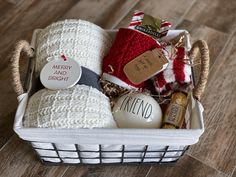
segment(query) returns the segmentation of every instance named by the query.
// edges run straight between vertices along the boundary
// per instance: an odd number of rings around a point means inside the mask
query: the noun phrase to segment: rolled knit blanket
[[[44,65],[50,60],[54,57],[57,57],[63,54],[68,57],[76,60],[82,66],[87,68],[91,70],[101,76],[101,70],[102,60],[105,55],[108,51],[111,45],[112,40],[107,32],[98,26],[92,23],[86,21],[73,19],[75,20],[66,20],[57,22],[50,25],[38,33],[37,37],[35,51],[36,49],[36,75],[38,76]]]
[[[59,128],[115,128],[116,124],[112,116],[110,104],[109,99],[101,92],[94,88],[84,85],[76,85],[74,87],[62,90],[53,90],[43,89],[37,92],[31,96],[28,103],[23,121],[23,126],[26,127]]]

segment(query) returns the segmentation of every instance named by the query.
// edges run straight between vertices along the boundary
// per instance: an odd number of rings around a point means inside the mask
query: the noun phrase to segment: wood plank
[[[236,166],[234,170],[234,171],[231,177],[236,177]]]
[[[0,150],[4,145],[10,138],[13,134],[13,128],[12,128],[13,126],[15,111],[14,111],[9,114],[5,116],[1,116],[0,123]]]
[[[146,176],[146,175],[149,170],[151,166],[142,166],[138,165],[130,166],[112,165],[110,166],[104,166],[89,168],[89,173],[88,171],[89,177],[90,177],[94,176],[96,173],[96,176],[101,177],[109,176],[110,177],[142,177]]]
[[[1,11],[0,16],[1,20],[3,16],[10,11],[11,7],[12,9],[14,5],[13,5],[10,3],[6,1],[0,1],[0,13]]]
[[[5,7],[7,11],[7,13],[1,13],[1,17],[0,26],[1,26],[0,31],[1,36],[3,35],[5,31],[16,22],[21,18],[23,14],[29,7],[34,1],[35,0],[28,1],[30,0],[25,0],[27,1],[22,1],[16,5],[11,4],[11,8],[10,9],[8,4],[8,8],[5,4]],[[9,1],[8,3],[10,3]]]
[[[216,1],[208,0],[197,0],[190,10],[186,15],[184,18],[197,23],[202,24],[227,33],[232,33],[235,31],[236,27],[236,14],[235,16],[236,8],[236,1],[234,0],[223,0],[225,1],[219,0],[214,0]]]
[[[6,1],[15,5],[16,5],[22,2],[23,1],[25,0],[3,0]]]
[[[1,84],[0,91],[0,117],[1,117],[0,122],[0,149],[4,144],[13,134],[13,125],[17,104],[18,106],[17,97],[17,96],[13,90],[12,86],[12,82],[11,75],[10,67],[8,67],[0,73],[0,86]],[[23,79],[24,80],[26,74],[27,68],[25,57],[22,56],[22,58],[20,61],[20,72]]]
[[[69,167],[67,171],[66,171],[62,177],[82,177],[86,176],[87,177],[88,175],[88,167],[87,165],[85,166],[79,166]]]
[[[174,28],[181,20],[184,15],[192,5],[195,1],[196,0],[181,0],[177,1],[167,0],[146,0],[144,1],[140,1],[121,22],[117,26],[117,28],[123,27],[127,27],[129,24],[133,14],[134,9],[135,10],[141,10],[148,14],[154,16],[152,17],[157,17],[170,21],[173,25]]]
[[[17,97],[12,88],[10,75],[9,74],[5,80],[1,79],[0,82],[1,87],[0,88],[1,95],[0,96],[0,117],[2,118],[8,115],[14,110],[16,109],[17,103],[16,97]]]
[[[226,175],[210,167],[191,157],[187,155],[184,155],[182,159],[178,161],[178,163],[172,166],[164,166],[166,165],[158,166],[153,166],[150,171],[146,177],[171,177],[169,176],[178,177],[226,177]]]
[[[43,166],[38,160],[33,153],[33,152],[29,145],[28,145],[17,137],[18,136],[13,136],[3,149],[0,152],[0,166],[1,176],[8,177],[18,177],[39,176],[50,177],[61,176],[65,171],[68,167],[64,166]]]
[[[61,0],[41,1],[35,1],[31,4],[28,0],[22,3],[18,6],[3,19],[0,23],[1,28],[0,33],[1,42],[0,45],[0,55],[2,59],[1,61],[0,70],[6,67],[8,63],[7,54],[9,53],[9,49],[17,40],[22,39],[30,40],[32,33],[35,28],[42,28],[57,20],[60,17],[69,9],[76,3],[76,0],[65,0],[59,1]],[[25,4],[29,5],[23,8],[20,7]]]
[[[13,125],[15,114],[16,109],[17,105],[17,97],[12,88],[10,74],[10,70],[6,68],[5,72],[0,73],[0,86],[1,84],[0,91],[0,116],[0,149],[8,140],[13,134]]]
[[[203,25],[200,25],[187,20],[184,20],[175,28],[180,29],[186,29],[190,34],[192,43],[197,40],[201,39],[205,40],[208,44],[210,53],[210,66],[212,66],[216,59],[217,58],[224,47],[229,38],[229,35],[216,30]]]
[[[81,0],[80,2],[76,4],[73,8],[66,13],[62,18],[63,19],[73,18],[86,20],[94,23],[106,29],[108,29],[112,28],[118,24],[123,18],[139,1],[140,0],[128,0],[130,1],[124,0],[108,0],[110,1],[104,0],[96,0],[98,1],[90,0]]]
[[[77,167],[71,167],[69,171],[68,171],[62,176],[65,177],[74,177],[81,176],[92,177],[96,176],[97,177],[137,177],[142,177],[146,176],[146,175],[149,170],[151,166],[143,166],[137,165],[127,166],[116,164],[118,165],[99,166],[95,166],[81,167],[75,168]]]
[[[189,152],[192,156],[209,165],[229,175],[232,173],[236,165],[236,137],[235,139],[236,131],[236,123],[234,120],[236,116],[236,106],[235,102],[236,98],[236,74],[235,70],[236,66],[236,39],[234,36],[226,47],[224,52],[220,55],[218,60],[216,62],[211,71],[208,84],[204,95],[202,101],[205,108],[205,131],[201,138],[199,143],[191,147]]]

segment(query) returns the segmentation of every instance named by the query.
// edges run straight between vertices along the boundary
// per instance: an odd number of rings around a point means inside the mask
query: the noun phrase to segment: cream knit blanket
[[[57,22],[50,25],[41,31],[39,33],[37,37],[35,51],[36,49],[36,75],[38,76],[44,65],[50,60],[63,54],[68,57],[75,59],[80,65],[89,69],[93,71],[99,75],[101,75],[101,70],[102,60],[105,55],[108,51],[111,45],[112,40],[107,32],[98,26],[92,23],[86,21],[80,20],[71,19]]]
[[[76,85],[74,87],[62,90],[53,90],[43,89],[37,92],[30,97],[25,114],[23,123],[24,127],[33,127],[56,128],[113,128],[117,126],[112,116],[109,99],[101,92],[94,88],[84,85]]]

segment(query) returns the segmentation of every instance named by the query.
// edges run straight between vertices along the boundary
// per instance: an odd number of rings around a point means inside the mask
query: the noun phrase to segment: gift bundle
[[[198,41],[191,50],[189,34],[186,30],[171,30],[171,23],[161,19],[153,17],[141,11],[135,11],[129,26],[112,31],[107,31],[92,23],[81,20],[67,20],[56,22],[43,29],[35,31],[31,46],[25,41],[18,42],[12,57],[12,63],[13,85],[20,103],[17,111],[14,129],[22,138],[32,142],[33,147],[40,150],[42,149],[40,142],[53,143],[48,150],[52,151],[60,147],[64,152],[69,145],[75,147],[75,151],[79,154],[78,142],[100,144],[98,149],[102,152],[102,147],[111,147],[107,144],[115,144],[114,148],[124,152],[124,145],[120,145],[122,138],[126,143],[142,143],[149,144],[153,142],[152,136],[156,135],[157,139],[164,136],[171,137],[175,130],[202,128],[202,109],[195,114],[198,103],[194,98],[199,100],[206,84],[209,61],[207,46],[204,41]],[[27,89],[22,86],[19,73],[19,59],[22,50],[30,57],[31,63],[29,67]],[[199,82],[195,83],[193,72],[194,60],[197,53],[197,48],[201,48],[200,53],[206,59],[202,63],[203,72],[201,72]],[[197,141],[188,137],[185,133],[179,132],[186,145]],[[48,158],[40,151],[36,150],[44,160],[58,163],[58,159]],[[137,137],[140,142],[133,142],[134,132],[139,133],[140,129],[144,134]],[[175,145],[179,143],[166,138],[165,142]],[[169,148],[160,147],[158,151],[163,152]],[[75,156],[81,160],[67,161],[82,163],[81,157]],[[155,131],[145,135],[145,130]],[[58,155],[60,162],[67,162]],[[176,160],[178,158],[170,158],[166,161]],[[102,153],[99,153],[100,163],[102,158]],[[197,116],[201,115],[199,119],[192,119]],[[200,133],[195,133],[196,139]],[[35,133],[29,135],[30,130]],[[112,135],[117,138],[111,140]],[[181,146],[183,152],[187,150]],[[163,159],[165,154],[160,153]],[[46,137],[46,132],[51,135]],[[121,159],[126,157],[121,154]],[[154,130],[164,130],[159,132]],[[180,151],[178,147],[176,152]]]
[[[165,39],[171,26],[169,22],[149,16],[140,11],[136,11],[128,28],[120,28],[117,33],[109,52],[103,59],[103,91],[112,101],[112,107],[114,104],[113,114],[116,120],[118,114],[123,115],[122,122],[122,127],[132,127],[141,128],[146,127],[145,122],[151,123],[153,128],[186,128],[186,123],[189,120],[184,120],[185,112],[189,98],[193,85],[191,66],[191,61],[188,54],[187,38],[188,32],[183,32],[174,38],[170,40]],[[158,110],[159,114],[156,115],[150,111],[150,117],[143,117],[145,111],[148,111],[146,106],[154,97],[158,104],[149,108],[153,110]],[[125,100],[121,101],[119,97],[124,93],[123,89],[126,89],[126,94],[131,96]],[[170,105],[170,100],[180,99],[185,104],[178,104]],[[115,94],[110,91],[117,87],[117,92],[121,92]],[[138,121],[143,121],[143,125],[135,126]],[[112,84],[114,88],[109,88],[106,86]],[[159,119],[159,124],[152,120]],[[125,109],[121,107],[127,102]],[[121,122],[119,116],[117,122]],[[169,105],[168,111],[165,108]],[[127,119],[133,120],[130,123]],[[163,124],[170,124],[168,127]],[[176,114],[173,118],[172,114]],[[175,110],[175,113],[170,112]],[[136,99],[137,93],[139,95]],[[161,104],[162,108],[158,105]],[[140,98],[145,96],[145,98]],[[123,114],[125,112],[128,114]]]

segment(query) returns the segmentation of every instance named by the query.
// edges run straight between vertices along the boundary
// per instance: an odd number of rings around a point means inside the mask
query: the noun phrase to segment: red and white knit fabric
[[[128,28],[133,29],[135,29],[135,26],[143,24],[142,23],[142,21],[144,17],[144,12],[137,10],[135,10],[133,15],[132,19]],[[166,36],[168,31],[171,26],[171,23],[164,20],[161,20],[161,27],[159,32],[161,33],[160,37],[162,37]]]
[[[166,69],[154,77],[154,83],[156,91],[164,95],[170,93],[175,90],[185,90],[191,87],[192,81],[191,74],[192,74],[190,65],[186,64],[186,61],[183,59],[186,59],[185,49],[182,47],[176,47],[175,49],[174,56],[170,56],[170,58],[169,63]],[[169,55],[171,55],[171,46],[169,46],[169,50],[167,46],[167,48]]]
[[[103,79],[111,82],[128,89],[135,88],[142,88],[146,87],[144,82],[139,84],[138,85],[133,83],[128,79],[123,70],[124,66],[138,56],[149,50],[152,50],[156,48],[161,48],[160,44],[150,36],[135,30],[130,29],[126,28],[120,28],[112,45],[108,54],[104,57],[103,62]]]

